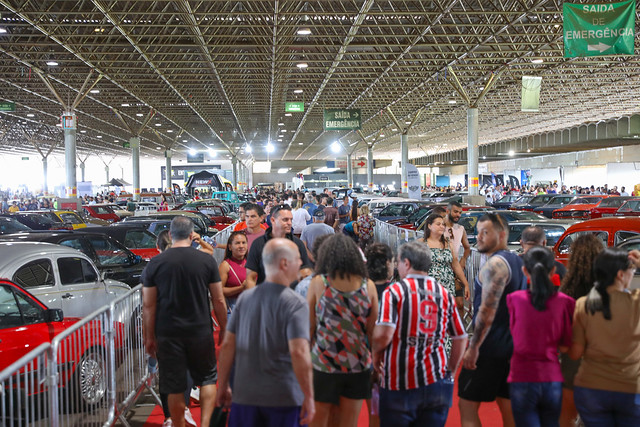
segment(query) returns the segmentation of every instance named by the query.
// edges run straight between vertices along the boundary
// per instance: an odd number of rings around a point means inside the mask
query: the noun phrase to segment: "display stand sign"
[[[628,0],[623,2],[603,4],[579,4],[563,3],[563,11],[564,57],[585,57],[607,55],[634,55],[636,0]]]
[[[406,164],[407,176],[407,182],[408,196],[410,199],[414,199],[421,200],[421,196],[420,175],[418,170],[416,166],[412,164]]]

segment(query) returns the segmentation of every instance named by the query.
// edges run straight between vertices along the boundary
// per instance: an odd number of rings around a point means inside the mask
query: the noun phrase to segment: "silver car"
[[[108,304],[116,298],[127,293],[131,289],[127,284],[112,280],[103,280],[91,259],[79,251],[65,246],[38,242],[0,242],[0,277],[8,278],[28,291],[42,301],[47,307],[62,309],[66,317],[84,317],[99,308]]]

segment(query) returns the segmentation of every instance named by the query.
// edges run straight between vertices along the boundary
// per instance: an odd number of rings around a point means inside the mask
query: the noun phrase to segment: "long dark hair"
[[[550,279],[549,275],[554,266],[554,255],[548,248],[539,246],[540,247],[533,247],[524,254],[523,259],[524,264],[531,277],[531,282],[530,291],[532,304],[537,311],[545,311],[548,299],[558,291]]]
[[[594,264],[594,270],[595,284],[587,296],[586,305],[587,313],[593,314],[601,310],[605,319],[611,320],[612,315],[610,307],[610,298],[606,288],[614,284],[617,274],[621,270],[625,270],[631,268],[631,263],[625,250],[616,248],[605,248],[596,258]]]
[[[603,249],[602,241],[593,234],[589,233],[577,237],[570,247],[570,253],[568,269],[563,279],[560,291],[576,299],[587,295],[595,282],[593,264],[597,256]]]
[[[246,239],[247,239],[245,230],[238,230],[240,231],[235,231],[231,233],[228,239],[224,258],[225,260],[231,258],[232,258],[232,254],[231,245],[233,242],[235,237],[238,236],[242,236]],[[244,259],[246,259],[248,252],[248,250],[245,254]]]
[[[444,221],[443,216],[435,213],[433,213],[429,215],[425,221],[424,230],[424,238],[425,242],[430,236],[430,230],[428,227],[434,223],[436,219],[440,218]],[[447,247],[445,238],[444,233],[443,233],[440,239],[441,242],[445,248]]]
[[[391,248],[387,245],[383,243],[372,243],[367,249],[365,254],[367,261],[366,265],[369,277],[374,282],[388,279],[387,262],[393,260],[393,254]]]

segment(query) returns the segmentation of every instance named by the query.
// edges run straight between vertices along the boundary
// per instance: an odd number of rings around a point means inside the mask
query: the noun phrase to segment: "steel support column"
[[[132,137],[129,141],[132,153],[132,161],[133,183],[133,195],[135,201],[140,201],[140,137]]]
[[[165,169],[166,181],[166,187],[170,193],[171,192],[172,192],[172,158],[172,152],[169,148],[165,152],[166,165]]]
[[[43,157],[42,159],[43,175],[43,194],[46,195],[48,194],[48,162],[47,157]]]
[[[409,161],[408,156],[408,134],[404,133],[401,136],[401,187],[402,193],[408,193],[407,165]]]
[[[110,169],[109,165],[105,165],[106,182],[109,183],[110,179]]]
[[[232,156],[232,178],[233,186],[235,191],[238,191],[238,160],[236,156]]]
[[[479,178],[478,173],[478,108],[468,108],[467,113],[467,135],[468,145],[467,149],[468,177],[468,192],[470,196],[475,196],[479,195],[479,191],[478,182]]]
[[[63,114],[62,123],[65,125],[63,129],[65,148],[66,189],[66,198],[73,198],[77,197],[76,159],[76,121],[77,119],[74,113],[70,112],[66,112]]]
[[[369,193],[373,193],[374,182],[373,179],[373,147],[374,146],[370,145],[367,148],[367,171],[368,189]]]
[[[81,175],[81,182],[84,182],[85,180],[85,162],[81,161],[79,167],[80,167]]]
[[[353,188],[353,177],[352,158],[352,154],[347,154],[347,188]]]

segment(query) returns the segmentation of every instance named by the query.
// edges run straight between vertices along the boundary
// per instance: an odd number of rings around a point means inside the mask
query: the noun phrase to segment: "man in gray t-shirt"
[[[322,235],[331,234],[335,233],[334,229],[328,225],[324,223],[325,217],[324,211],[317,209],[313,216],[313,223],[305,226],[302,230],[302,233],[300,239],[304,244],[310,259],[312,259],[311,253],[315,239]]]
[[[309,341],[309,312],[307,301],[288,287],[296,279],[301,263],[298,247],[288,239],[274,238],[267,242],[262,254],[266,280],[260,285],[242,293],[227,326],[225,338],[220,351],[217,406],[231,404],[229,426],[278,425],[291,427],[309,423],[315,414]],[[235,359],[235,370],[233,398],[229,386],[230,370]]]

